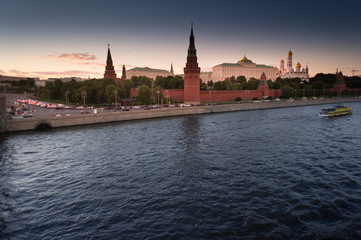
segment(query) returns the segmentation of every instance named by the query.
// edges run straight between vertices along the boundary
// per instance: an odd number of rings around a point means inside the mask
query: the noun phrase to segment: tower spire
[[[171,63],[171,67],[170,72],[173,76],[174,75],[173,66],[172,62]]]
[[[188,56],[189,57],[196,57],[195,41],[194,40],[193,25],[193,23],[191,23],[191,32],[189,40]]]
[[[107,66],[112,66],[113,64],[113,63],[110,50],[110,44],[108,44],[108,48],[107,59]]]

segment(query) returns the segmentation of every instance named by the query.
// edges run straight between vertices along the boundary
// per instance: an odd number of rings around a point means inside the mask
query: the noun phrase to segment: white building
[[[213,82],[222,81],[232,76],[236,77],[241,76],[245,76],[248,80],[251,78],[259,79],[263,72],[267,77],[267,78],[273,81],[277,78],[279,74],[279,70],[275,67],[262,64],[258,64],[254,63],[249,59],[245,55],[241,60],[236,63],[224,63],[213,67],[213,71],[212,78]]]
[[[130,69],[126,71],[126,75],[127,79],[131,79],[132,76],[145,76],[154,80],[158,76],[164,77],[171,76],[175,76],[173,72],[173,66],[171,66],[171,70],[170,71],[159,69],[155,69],[147,67],[143,68],[138,67]]]

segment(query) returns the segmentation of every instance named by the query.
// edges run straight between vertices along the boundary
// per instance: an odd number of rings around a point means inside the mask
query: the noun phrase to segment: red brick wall
[[[241,97],[243,101],[250,99],[257,98],[261,99],[264,95],[263,93],[264,91],[262,88],[257,90],[224,90],[204,91],[200,91],[200,103],[216,102],[229,101],[234,101],[237,97]],[[169,96],[173,102],[183,102],[184,98],[184,89],[163,89],[163,96]],[[266,93],[273,97],[279,97],[282,93],[282,91],[278,89],[270,89],[264,93]],[[138,90],[131,90],[131,96],[136,96]]]

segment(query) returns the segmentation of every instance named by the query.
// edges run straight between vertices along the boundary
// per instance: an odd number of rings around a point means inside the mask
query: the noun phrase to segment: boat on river
[[[322,109],[322,110],[319,114],[319,116],[324,117],[332,117],[343,116],[352,114],[352,109],[350,107],[346,106],[334,106],[336,107]]]

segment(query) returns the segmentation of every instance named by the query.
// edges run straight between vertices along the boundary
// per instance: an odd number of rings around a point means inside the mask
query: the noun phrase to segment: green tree
[[[236,82],[238,85],[242,85],[246,83],[247,82],[247,78],[246,80],[245,76],[239,76],[236,78]]]
[[[151,100],[152,93],[151,90],[148,85],[145,84],[139,87],[138,88],[138,97],[139,101],[143,104],[150,104]]]
[[[134,86],[132,81],[128,79],[125,79],[123,82],[124,89],[125,93],[125,96],[123,97],[128,98],[130,97],[130,92],[131,90]]]
[[[116,85],[112,84],[111,84],[107,86],[106,85],[105,92],[105,97],[108,104],[110,104],[116,100],[115,96],[117,97],[117,101],[119,101],[118,90]],[[118,93],[115,95],[114,91]]]
[[[178,76],[175,76],[177,77],[172,78],[169,83],[169,89],[183,89],[184,87],[184,81],[182,77]]]
[[[284,86],[282,89],[282,96],[280,97],[285,98],[289,98],[294,96],[294,90],[295,92],[294,88],[293,88],[289,86]]]
[[[214,85],[214,90],[225,90],[227,89],[227,85],[226,85],[225,81],[217,81],[219,82],[215,82]]]

